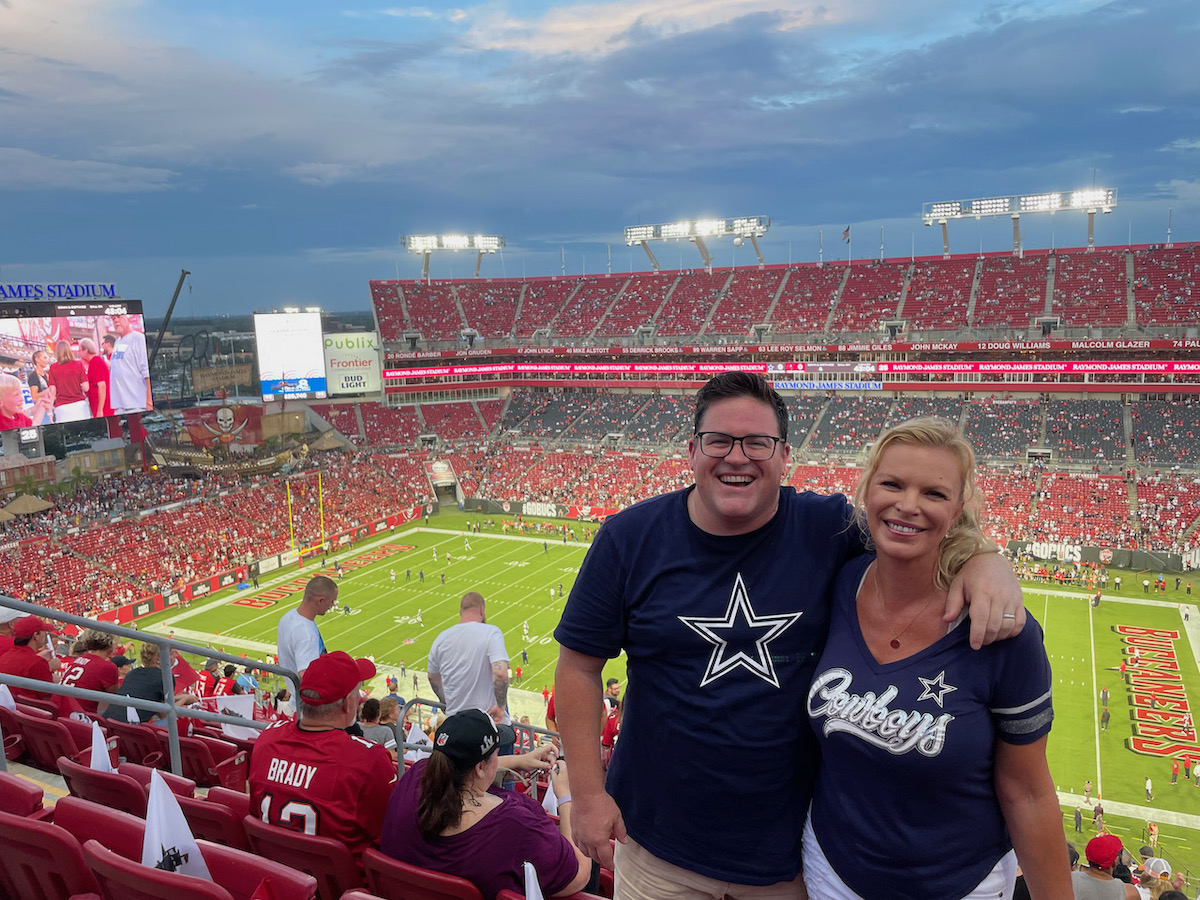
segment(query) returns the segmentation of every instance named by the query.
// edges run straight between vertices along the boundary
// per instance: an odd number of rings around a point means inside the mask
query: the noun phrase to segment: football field
[[[583,524],[570,523],[580,540],[563,542],[561,533],[536,531],[541,522],[529,519],[526,533],[502,533],[499,522],[474,534],[469,528],[487,519],[476,514],[441,513],[427,526],[412,524],[329,557],[326,568],[314,563],[269,574],[257,590],[229,592],[144,620],[152,629],[261,660],[274,653],[277,620],[298,601],[297,591],[316,572],[332,575],[335,558],[343,564],[338,607],[319,620],[327,647],[374,658],[382,673],[406,673],[399,692],[410,698],[415,676],[418,696],[433,697],[424,676],[430,644],[439,633],[457,622],[459,598],[472,589],[485,595],[487,619],[503,631],[514,669],[520,665],[523,676],[510,695],[512,712],[543,725],[541,689],[552,686],[557,647],[552,635],[587,549]],[[1190,692],[1200,684],[1196,647],[1200,645],[1200,615],[1183,591],[1142,595],[1142,574],[1129,573],[1124,594],[1108,594],[1096,609],[1083,592],[1053,585],[1025,584],[1026,607],[1042,626],[1053,672],[1056,716],[1048,750],[1052,776],[1060,793],[1067,836],[1081,844],[1095,834],[1091,807],[1084,802],[1085,782],[1092,781],[1091,799],[1102,798],[1105,825],[1135,850],[1143,844],[1148,820],[1160,825],[1160,848],[1179,866],[1200,874],[1200,790],[1180,772],[1177,785],[1171,785],[1171,758],[1193,750],[1200,760],[1194,728],[1186,737],[1179,729],[1183,709],[1194,710]],[[1143,667],[1122,674],[1119,670],[1135,645],[1143,654]],[[1101,689],[1109,689],[1110,726],[1100,731]],[[624,657],[610,661],[604,672],[625,682]],[[1074,834],[1074,806],[1083,805],[1083,833]],[[1153,779],[1153,801],[1145,800],[1145,777]],[[1181,604],[1191,611],[1185,624]],[[382,695],[382,677],[374,688]]]

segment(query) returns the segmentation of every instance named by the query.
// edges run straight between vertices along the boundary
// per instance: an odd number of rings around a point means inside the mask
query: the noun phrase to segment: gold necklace
[[[887,600],[878,578],[877,564],[872,563],[872,576],[876,590],[880,597],[885,615],[885,621],[893,636],[889,643],[891,649],[899,649],[901,645],[899,638],[919,619],[937,596],[936,592],[932,594],[925,604],[913,617],[904,628],[897,632],[893,629],[886,613]]]

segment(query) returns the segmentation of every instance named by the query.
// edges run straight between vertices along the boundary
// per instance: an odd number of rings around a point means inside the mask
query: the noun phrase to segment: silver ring
[[[1015,614],[1010,613],[1006,613],[1002,615],[1002,618],[1007,619],[1014,619],[1016,618]]]

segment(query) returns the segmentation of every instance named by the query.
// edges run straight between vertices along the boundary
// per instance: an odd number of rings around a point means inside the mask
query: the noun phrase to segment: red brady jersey
[[[339,730],[306,732],[290,721],[281,721],[261,732],[251,757],[249,784],[252,813],[271,824],[339,840],[349,848],[357,860],[366,847],[378,844],[388,799],[397,780],[397,766],[383,747]]]
[[[85,653],[70,662],[63,671],[61,685],[102,692],[111,691],[119,682],[119,672],[112,660],[89,653]],[[94,713],[99,705],[93,701],[79,699],[75,701],[83,711]]]

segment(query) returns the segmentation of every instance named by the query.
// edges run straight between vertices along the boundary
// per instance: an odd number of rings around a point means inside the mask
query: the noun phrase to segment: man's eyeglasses
[[[713,432],[699,432],[695,434],[701,451],[704,455],[713,458],[725,458],[731,453],[735,444],[740,442],[745,458],[756,461],[763,461],[773,458],[777,445],[784,439],[768,435],[746,435],[738,437],[715,431]]]

